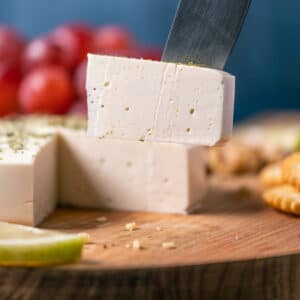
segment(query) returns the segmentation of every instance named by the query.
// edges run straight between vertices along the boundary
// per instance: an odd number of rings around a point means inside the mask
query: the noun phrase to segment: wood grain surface
[[[222,179],[222,184],[212,182],[209,195],[204,204],[202,211],[189,216],[165,215],[146,213],[107,212],[103,211],[58,209],[41,227],[61,230],[67,232],[86,232],[90,234],[90,240],[84,248],[82,260],[75,264],[49,268],[28,269],[24,268],[0,268],[0,299],[151,299],[300,299],[300,219],[280,213],[264,205],[260,199],[255,180],[246,178],[234,183]],[[125,247],[137,238],[144,248],[140,250]],[[133,221],[137,223],[137,230],[130,232],[124,229],[125,224]],[[162,249],[162,242],[175,242],[176,249]],[[99,222],[98,218],[103,216],[107,217],[107,222]]]

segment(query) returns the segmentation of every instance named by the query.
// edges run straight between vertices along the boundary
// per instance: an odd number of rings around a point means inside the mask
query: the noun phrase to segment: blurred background
[[[53,43],[60,47],[72,48],[72,33],[82,31],[82,28],[71,28],[71,38],[68,26],[63,24],[78,22],[89,24],[98,48],[93,52],[158,59],[167,37],[177,5],[178,0],[87,0],[55,0],[51,1],[41,0],[0,0],[0,23],[11,26],[20,32],[26,40],[27,48],[30,40],[41,36],[50,35]],[[226,70],[237,76],[237,83],[235,115],[236,122],[257,112],[282,108],[295,109],[300,108],[300,77],[298,73],[300,62],[300,41],[299,36],[300,20],[298,13],[300,6],[300,2],[296,0],[289,0],[288,4],[278,0],[252,0],[252,4],[244,27],[234,50],[226,66]],[[38,96],[32,91],[39,74],[48,77],[50,83],[51,76],[59,78],[64,82],[64,75],[58,70],[39,70],[40,74],[35,69],[40,66],[39,57],[41,45],[34,45],[25,56],[25,62],[22,54],[21,71],[22,75],[21,90],[17,92],[21,108],[24,112],[48,111],[56,113],[65,112],[74,106],[74,100],[70,101],[71,95],[77,102],[84,97],[80,87],[84,71],[77,71],[82,60],[78,57],[66,67],[70,75],[75,92],[69,91],[67,79],[65,85],[57,88],[61,93],[61,98],[68,98],[64,104],[60,103],[59,95],[51,95],[51,91],[42,93]],[[7,109],[7,105],[1,103],[1,71],[0,74],[0,114],[12,108]],[[56,86],[53,82],[48,84],[48,90]],[[41,103],[41,98],[48,98],[57,100],[43,100],[47,103]],[[60,40],[70,41],[67,47]],[[108,28],[107,32],[101,32],[101,28]],[[67,52],[67,59],[73,54],[71,48],[71,54]],[[116,23],[118,27],[106,27]],[[0,61],[1,59],[1,39],[0,41]],[[61,31],[57,30],[57,26],[61,26]],[[53,56],[49,61],[54,61]],[[51,106],[48,102],[52,101]]]

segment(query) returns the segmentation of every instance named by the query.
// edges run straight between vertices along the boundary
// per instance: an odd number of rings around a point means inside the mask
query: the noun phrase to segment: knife
[[[178,62],[188,64],[192,64],[205,65],[212,68],[223,69],[226,62],[238,37],[248,10],[250,4],[250,0],[181,0],[178,6],[176,15],[163,53],[162,60],[169,62]]]

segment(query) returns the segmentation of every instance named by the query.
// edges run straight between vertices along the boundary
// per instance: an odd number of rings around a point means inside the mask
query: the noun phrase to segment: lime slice
[[[298,135],[295,142],[294,147],[294,149],[292,150],[296,151],[300,151],[300,134],[298,134]]]
[[[72,262],[80,258],[84,242],[87,240],[87,234],[66,234],[48,230],[44,230],[26,226],[0,222],[0,266],[39,266],[59,264]]]

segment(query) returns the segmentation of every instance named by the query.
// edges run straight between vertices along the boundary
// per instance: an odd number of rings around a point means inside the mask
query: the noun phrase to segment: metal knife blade
[[[178,7],[163,55],[162,60],[164,61],[207,65],[207,66],[219,69],[223,69],[241,29],[250,4],[250,0],[181,0]]]

